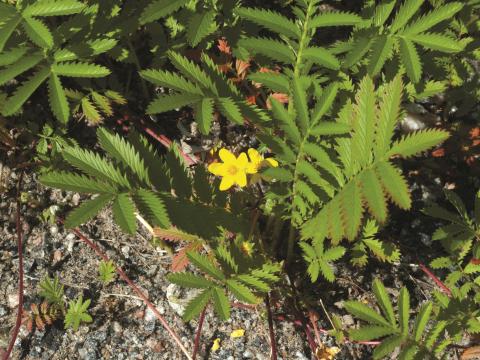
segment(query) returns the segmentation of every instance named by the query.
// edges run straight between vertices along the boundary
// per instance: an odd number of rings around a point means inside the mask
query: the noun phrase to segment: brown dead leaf
[[[188,247],[184,247],[186,248],[183,248],[172,258],[171,271],[175,272],[179,272],[184,270],[188,264],[189,260],[187,256]]]
[[[480,346],[474,346],[465,350],[462,354],[460,358],[462,360],[471,360],[480,359]]]

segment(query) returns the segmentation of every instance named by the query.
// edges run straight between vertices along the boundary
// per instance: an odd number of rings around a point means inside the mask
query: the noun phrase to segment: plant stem
[[[197,330],[194,342],[194,347],[192,355],[192,360],[195,360],[198,351],[201,334],[202,329],[208,305],[208,303],[203,309],[200,316]]]
[[[21,222],[20,216],[21,208],[20,191],[23,179],[24,173],[22,172],[19,178],[17,185],[16,215],[17,248],[18,253],[19,265],[18,295],[18,305],[17,316],[15,326],[13,330],[12,336],[10,340],[9,345],[4,355],[3,360],[7,360],[10,356],[15,344],[22,323],[23,305],[24,280],[23,257],[23,238]]]
[[[277,352],[275,334],[274,335],[273,319],[270,304],[269,294],[267,293],[265,297],[265,304],[267,309],[268,321],[269,329],[269,333],[271,348],[271,360],[277,360]]]
[[[293,252],[295,240],[295,228],[293,224],[290,224],[290,226],[288,238],[287,250],[286,265],[289,265],[293,257]]]

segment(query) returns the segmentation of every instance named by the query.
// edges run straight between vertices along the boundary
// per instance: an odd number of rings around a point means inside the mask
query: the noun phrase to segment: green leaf
[[[208,12],[199,13],[192,16],[188,24],[186,34],[187,40],[192,47],[196,46],[206,37],[215,31],[216,27],[215,25],[216,11],[206,11]]]
[[[76,301],[70,301],[67,312],[66,312],[64,321],[65,329],[71,328],[75,331],[77,331],[79,327],[82,322],[89,323],[93,321],[92,317],[88,314],[87,310],[90,305],[91,301],[90,299],[83,301],[83,297],[79,296]]]
[[[399,155],[406,158],[427,150],[445,141],[450,135],[447,131],[434,129],[428,129],[415,132],[401,138],[400,140],[396,141],[386,155],[388,157],[395,155]]]
[[[34,3],[30,5],[21,13],[25,16],[60,16],[76,14],[80,12],[85,8],[85,4],[79,1],[73,0],[39,0]]]
[[[70,111],[67,99],[63,88],[59,78],[55,73],[51,73],[49,79],[48,85],[49,95],[49,99],[52,110],[55,116],[62,124],[66,124],[68,122]]]
[[[69,191],[74,191],[84,193],[102,193],[113,194],[116,190],[113,186],[104,182],[99,182],[84,176],[65,172],[54,172],[56,171],[40,175],[39,180],[41,183],[47,186],[58,188]]]
[[[335,261],[339,259],[345,254],[346,250],[344,247],[340,246],[335,246],[337,247],[333,247],[324,252],[323,256],[322,256],[325,260],[330,261]]]
[[[59,305],[63,307],[64,305],[64,285],[60,283],[59,278],[56,276],[52,279],[46,275],[39,283],[39,295],[50,303]]]
[[[320,122],[310,130],[310,135],[315,136],[338,135],[349,133],[351,131],[351,127],[347,124],[329,121]]]
[[[400,292],[398,303],[399,323],[403,336],[407,336],[409,331],[410,301],[410,295],[407,289],[403,287]]]
[[[151,3],[144,10],[141,15],[139,20],[142,25],[152,22],[159,19],[164,18],[171,14],[180,8],[188,3],[188,0],[158,0]]]
[[[405,0],[405,1],[397,13],[390,27],[390,33],[394,33],[398,30],[404,27],[417,11],[425,0]]]
[[[373,17],[373,22],[375,26],[379,27],[383,25],[390,16],[390,15],[394,8],[396,1],[394,0],[386,0],[381,3],[375,6],[375,11]]]
[[[371,212],[374,216],[379,222],[383,222],[386,220],[387,212],[386,200],[383,191],[381,184],[377,177],[375,173],[372,169],[367,169],[362,173],[361,180],[362,192],[367,202],[367,204]]]
[[[402,336],[398,335],[393,335],[383,340],[381,344],[376,347],[373,353],[373,359],[381,359],[383,358],[394,351],[394,349],[398,347],[402,344],[404,340]]]
[[[99,265],[99,270],[98,268],[99,275],[99,279],[105,284],[107,284],[114,280],[116,271],[116,268],[112,260],[107,261],[103,260],[102,260]]]
[[[455,53],[460,51],[464,48],[463,43],[459,41],[450,37],[444,35],[431,33],[426,33],[422,34],[417,34],[409,37],[410,40],[427,48],[432,50],[436,50],[448,53]]]
[[[167,87],[177,91],[189,93],[194,94],[202,95],[202,91],[194,84],[182,77],[174,73],[167,71],[150,69],[141,71],[140,74],[143,78],[151,82],[156,85],[161,86]]]
[[[232,279],[228,279],[227,281],[226,279],[226,284],[229,289],[238,300],[243,301],[250,304],[256,304],[259,302],[259,298],[256,297],[248,288],[237,281]]]
[[[335,280],[335,275],[332,267],[328,262],[321,259],[319,259],[319,264],[322,276],[327,280],[327,281],[332,282]]]
[[[283,16],[277,12],[272,11],[258,8],[238,8],[237,13],[239,16],[257,24],[280,35],[283,35],[289,38],[295,39],[299,39],[301,36],[300,30],[294,22]]]
[[[368,74],[371,76],[375,76],[380,72],[384,65],[387,58],[391,55],[394,43],[393,37],[384,35],[377,38],[373,45],[372,51],[367,68]]]
[[[439,6],[435,9],[420,18],[403,31],[404,34],[411,35],[416,35],[427,30],[431,28],[442,21],[449,20],[458,12],[463,8],[463,4],[459,2],[452,2],[443,6]]]
[[[161,113],[169,111],[189,105],[197,102],[201,99],[200,95],[188,94],[173,94],[171,95],[163,95],[158,97],[151,102],[148,106],[146,110],[148,114],[154,114]]]
[[[294,144],[300,145],[302,138],[294,120],[285,107],[279,101],[272,97],[270,97],[270,101],[272,109],[273,117],[280,122],[280,127]]]
[[[396,328],[381,326],[371,325],[369,326],[363,326],[358,329],[350,330],[349,333],[349,339],[357,341],[366,341],[375,340],[383,337],[389,335],[396,333]]]
[[[341,206],[343,211],[345,227],[345,234],[349,240],[353,240],[358,233],[363,215],[363,202],[362,198],[361,191],[358,181],[353,180],[346,185],[343,190],[341,197]]]
[[[187,255],[189,259],[193,264],[204,272],[216,279],[222,281],[226,278],[225,277],[221,270],[214,265],[211,259],[198,253],[199,252],[187,251]]]
[[[254,55],[256,54],[260,54],[267,57],[272,60],[282,62],[286,64],[293,64],[295,60],[295,55],[289,47],[283,43],[272,39],[264,38],[255,38],[251,37],[249,38],[243,38],[239,40],[238,45],[241,47],[245,48]]]
[[[298,77],[294,77],[292,83],[292,87],[293,103],[296,111],[298,122],[299,127],[302,131],[303,134],[306,134],[310,122],[307,103],[307,97],[305,89],[303,87],[302,83]]]
[[[180,273],[172,273],[167,275],[167,279],[171,282],[183,287],[192,288],[198,288],[200,289],[205,288],[209,288],[215,286],[215,283],[212,282],[203,277],[185,272]]]
[[[228,298],[225,294],[222,289],[215,287],[213,290],[213,303],[215,311],[219,317],[223,320],[228,320],[230,317],[230,306]]]
[[[173,65],[180,71],[182,75],[186,77],[191,81],[195,83],[200,85],[202,88],[207,89],[218,95],[216,88],[213,83],[209,76],[197,65],[194,62],[190,61],[185,57],[173,51],[169,51],[168,56]]]
[[[318,47],[309,47],[303,51],[303,56],[314,63],[325,67],[332,70],[340,70],[340,63],[338,59],[326,49]]]
[[[285,93],[285,94],[289,92],[289,82],[288,78],[284,75],[275,73],[267,72],[256,72],[248,75],[248,79],[254,82],[259,83],[275,92]]]
[[[323,90],[321,95],[317,102],[316,106],[311,117],[311,126],[315,126],[310,130],[315,132],[315,127],[325,114],[330,110],[338,92],[338,82],[333,82],[324,89]],[[327,135],[325,134],[318,134],[321,135]],[[311,134],[315,136],[319,135]],[[347,133],[349,130],[349,126],[348,128]],[[318,125],[322,126],[322,124]],[[327,124],[329,123],[322,123]]]
[[[395,329],[396,325],[396,321],[394,312],[393,307],[385,288],[381,281],[377,277],[373,283],[373,291],[379,305],[387,319]]]
[[[23,18],[16,12],[14,7],[7,7],[12,9],[13,13],[8,17],[4,20],[0,19],[0,52],[3,52],[5,45],[9,39],[11,35],[15,30]],[[3,15],[0,11],[0,16],[4,16]],[[1,9],[3,13],[4,8]]]
[[[14,94],[8,98],[3,105],[3,115],[6,116],[12,115],[20,109],[20,108],[28,99],[33,93],[48,77],[50,73],[49,68],[42,68],[32,76],[18,88],[16,90]]]
[[[198,125],[199,125],[199,129],[201,133],[207,135],[210,130],[213,117],[213,113],[214,109],[213,107],[214,103],[212,98],[204,98],[196,104],[195,109],[195,119]]]
[[[184,321],[189,321],[201,313],[203,309],[207,306],[212,297],[212,289],[205,289],[188,303],[185,309],[183,316]]]
[[[104,114],[108,116],[112,116],[113,115],[113,111],[110,100],[106,97],[95,91],[91,91],[91,96],[93,100],[97,106]]]
[[[31,17],[24,17],[24,22],[22,23],[26,34],[34,43],[40,47],[49,49],[53,47],[54,40],[50,30],[42,21]]]
[[[415,341],[419,342],[421,339],[424,332],[425,332],[426,326],[430,318],[430,314],[431,314],[433,308],[433,304],[430,302],[428,302],[423,305],[422,306],[416,318],[413,331],[414,331],[414,337]]]
[[[419,82],[422,74],[422,65],[417,50],[415,46],[411,41],[406,38],[400,37],[400,52],[402,64],[404,65],[408,76],[412,82],[417,83]]]
[[[150,185],[147,168],[145,166],[144,161],[134,147],[128,142],[117,134],[112,134],[105,128],[98,128],[97,135],[100,146],[111,156],[131,169],[134,175],[138,177],[143,182],[148,185]]]
[[[345,301],[345,307],[348,312],[360,319],[376,325],[382,325],[387,327],[391,327],[390,323],[380,315],[369,307],[362,303],[357,301]]]
[[[137,228],[135,214],[135,208],[133,203],[128,194],[123,193],[118,195],[114,200],[112,209],[115,221],[121,228],[125,232],[129,234],[135,234]]]
[[[113,199],[113,195],[109,194],[103,194],[91,200],[85,202],[77,208],[70,212],[66,218],[64,224],[66,228],[73,228],[83,224],[87,222],[95,216]]]
[[[218,108],[222,114],[230,121],[239,124],[244,124],[244,119],[239,107],[233,99],[227,97],[217,98],[217,104]]]
[[[375,170],[385,190],[396,205],[403,209],[410,209],[411,205],[411,199],[409,189],[405,179],[400,173],[399,170],[388,161],[383,161],[376,164]]]
[[[95,78],[104,77],[110,74],[110,70],[103,66],[95,64],[90,63],[78,62],[65,62],[61,63],[56,63],[52,65],[52,71],[58,75],[62,76],[73,77],[78,77]]]
[[[252,287],[259,290],[260,291],[264,292],[268,292],[271,288],[264,282],[251,275],[247,274],[240,274],[242,275],[237,275],[236,278],[246,284],[247,286]]]
[[[73,166],[91,176],[98,177],[102,180],[110,181],[123,187],[130,188],[130,184],[123,174],[113,165],[108,161],[97,154],[90,151],[74,147],[65,147],[62,154],[65,160]]]
[[[330,12],[325,12],[318,15],[314,17],[309,21],[308,25],[309,29],[315,29],[320,27],[335,26],[352,26],[360,23],[364,20],[357,15],[353,13],[344,12],[336,11]]]
[[[152,225],[160,227],[164,229],[170,227],[170,220],[164,205],[163,201],[153,192],[149,190],[143,189],[138,189],[135,194],[134,199],[136,204],[140,211],[148,217],[152,221]]]
[[[1,53],[0,54],[0,65],[1,67],[10,65],[17,62],[19,60],[23,58],[26,53],[27,53],[28,49],[27,47],[15,47]]]
[[[364,56],[370,49],[374,42],[373,34],[366,34],[362,36],[360,36],[356,39],[352,45],[352,47],[347,54],[344,60],[343,67],[346,68],[350,68],[360,62]]]
[[[81,103],[81,109],[86,119],[93,124],[97,124],[101,122],[102,118],[101,114],[100,113],[91,101],[87,96],[86,96],[82,98]]]

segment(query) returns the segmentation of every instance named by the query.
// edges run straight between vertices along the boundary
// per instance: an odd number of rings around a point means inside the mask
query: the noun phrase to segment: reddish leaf
[[[480,357],[480,346],[475,346],[467,349],[463,352],[460,358],[462,360],[470,360],[479,359]]]
[[[171,270],[174,272],[179,272],[185,269],[189,262],[187,255],[188,247],[184,247],[186,248],[183,248],[173,257],[171,266]]]
[[[435,150],[431,153],[433,157],[444,157],[445,155],[445,149],[443,148],[439,148]]]
[[[217,46],[220,52],[227,54],[231,54],[231,49],[228,45],[227,41],[224,39],[219,39],[218,42],[218,46]]]

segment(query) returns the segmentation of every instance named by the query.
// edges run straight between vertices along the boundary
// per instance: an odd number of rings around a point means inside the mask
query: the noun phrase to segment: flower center
[[[237,174],[239,170],[237,166],[233,165],[230,165],[227,170],[227,173],[232,176]]]

